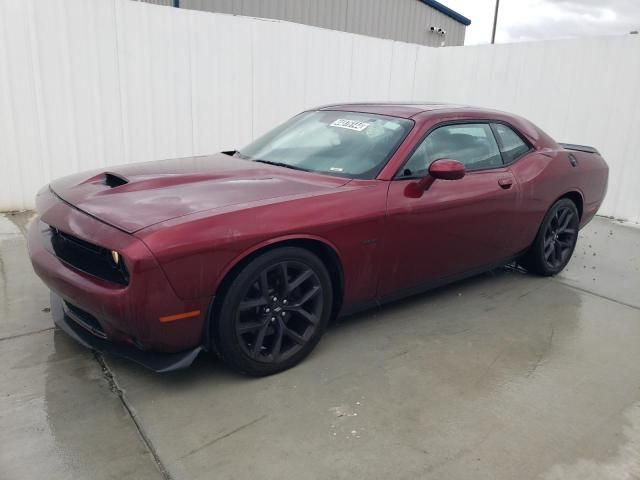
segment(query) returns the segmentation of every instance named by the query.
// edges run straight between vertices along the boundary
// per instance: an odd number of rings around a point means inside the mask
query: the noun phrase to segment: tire
[[[267,252],[255,258],[242,268],[232,281],[224,297],[216,319],[212,318],[212,340],[219,357],[231,368],[251,376],[267,376],[291,368],[303,360],[316,346],[325,330],[331,314],[332,304],[332,285],[330,276],[324,264],[317,256],[305,249],[294,247],[282,247]]]
[[[570,260],[577,242],[579,223],[579,213],[575,204],[569,199],[564,198],[557,201],[545,215],[534,241],[528,252],[519,260],[520,265],[533,273],[544,276],[553,276],[563,270]]]

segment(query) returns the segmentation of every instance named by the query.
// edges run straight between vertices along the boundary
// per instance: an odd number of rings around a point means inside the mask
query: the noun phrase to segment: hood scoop
[[[130,182],[124,177],[114,173],[110,172],[104,172],[104,184],[112,188],[119,187]]]
[[[220,154],[210,156],[192,157],[113,166],[103,166],[98,169],[65,177],[51,182],[51,189],[67,203],[103,222],[129,233],[135,232],[155,224],[200,212],[211,211],[211,215],[225,214],[234,211],[279,203],[294,199],[325,194],[347,183],[347,179],[295,171],[275,166],[260,164]]]

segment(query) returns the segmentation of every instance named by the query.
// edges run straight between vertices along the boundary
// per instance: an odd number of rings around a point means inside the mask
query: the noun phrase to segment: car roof
[[[554,140],[530,121],[516,115],[496,110],[463,105],[428,101],[426,102],[357,102],[325,105],[312,110],[323,110],[344,111],[392,116],[409,119],[421,115],[415,120],[422,121],[435,117],[437,121],[456,120],[463,120],[488,119],[505,122],[514,127],[529,140],[532,144],[547,147],[557,146]]]
[[[438,102],[433,102],[427,101],[425,102],[362,102],[346,103],[325,105],[317,108],[316,110],[324,110],[347,111],[376,114],[394,116],[404,118],[410,118],[420,113],[437,110],[454,110],[466,108],[472,108],[465,105],[461,105]]]

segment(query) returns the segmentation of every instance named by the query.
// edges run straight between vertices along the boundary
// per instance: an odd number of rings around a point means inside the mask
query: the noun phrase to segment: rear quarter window
[[[492,124],[493,129],[495,134],[505,163],[510,163],[516,160],[530,150],[530,146],[515,132],[509,127],[503,124]]]

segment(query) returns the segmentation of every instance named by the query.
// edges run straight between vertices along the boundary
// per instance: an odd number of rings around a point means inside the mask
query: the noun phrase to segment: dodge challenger
[[[325,106],[300,113],[243,148],[204,156],[140,163],[76,174],[53,181],[37,193],[37,216],[29,228],[29,251],[34,270],[50,289],[52,313],[57,326],[84,346],[130,359],[159,372],[188,367],[202,350],[215,352],[228,366],[251,376],[271,375],[296,365],[314,349],[331,318],[455,281],[515,261],[533,274],[555,276],[567,265],[575,248],[579,230],[594,217],[606,193],[609,169],[596,148],[559,143],[526,119],[496,111],[439,103],[415,104],[357,103]]]

